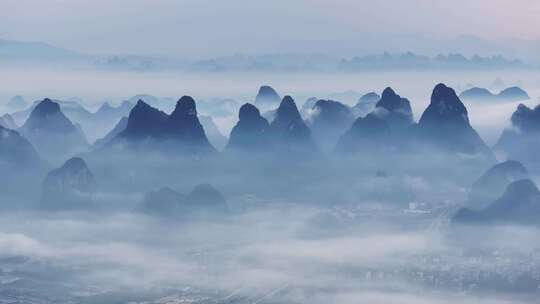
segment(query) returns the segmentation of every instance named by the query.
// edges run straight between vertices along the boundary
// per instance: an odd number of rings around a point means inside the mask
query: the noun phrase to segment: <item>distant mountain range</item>
[[[248,55],[238,54],[194,61],[189,61],[155,55],[122,55],[114,54],[102,56],[80,53],[41,42],[25,42],[10,40],[0,40],[0,66],[10,65],[17,66],[23,65],[42,66],[84,66],[102,70],[141,71],[177,70],[182,71],[224,72],[231,71],[279,71],[283,72],[300,71],[341,71],[346,72],[384,70],[415,70],[446,69],[468,70],[505,69],[530,69],[539,67],[533,64],[499,55],[482,57],[478,55],[466,56],[461,53],[440,54],[435,56],[426,56],[411,52],[399,53],[373,53],[373,55],[362,55],[349,58],[345,58],[320,54],[280,53],[257,55]]]

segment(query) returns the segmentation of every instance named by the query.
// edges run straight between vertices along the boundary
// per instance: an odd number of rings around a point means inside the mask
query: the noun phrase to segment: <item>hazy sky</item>
[[[266,53],[280,51],[299,51],[351,53],[367,47],[365,36],[375,37],[383,32],[387,40],[394,35],[448,39],[461,35],[473,35],[490,40],[506,38],[536,40],[540,38],[540,0],[404,0],[396,1],[368,0],[276,0],[268,1],[246,0],[102,0],[0,0],[0,38],[20,40],[42,41],[79,51],[95,53],[147,53],[201,56],[240,52],[249,53]],[[423,42],[404,39],[412,44]]]

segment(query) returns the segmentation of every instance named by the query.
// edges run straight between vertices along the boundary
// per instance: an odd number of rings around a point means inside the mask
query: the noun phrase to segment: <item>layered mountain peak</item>
[[[382,119],[388,122],[389,126],[392,127],[402,128],[411,125],[414,121],[412,110],[409,100],[400,96],[391,88],[387,87],[383,92],[379,101],[377,102],[374,113]]]
[[[24,124],[19,130],[36,148],[40,154],[44,155],[47,159],[60,160],[75,153],[82,152],[88,148],[88,143],[84,134],[79,125],[74,125],[64,114],[61,110],[60,104],[47,98],[35,105],[29,117]]]
[[[529,173],[522,163],[513,160],[509,160],[495,165],[485,172],[472,186],[468,197],[467,206],[473,209],[481,209],[485,207],[496,199],[501,196],[508,185],[518,180],[524,179],[529,177]]]
[[[302,120],[301,116],[294,100],[292,97],[287,95],[283,99],[280,104],[277,110],[276,115],[274,122],[277,120],[288,121],[295,121]]]
[[[263,105],[276,105],[280,102],[281,98],[277,92],[272,87],[267,85],[262,85],[259,89],[258,93],[255,99],[255,103],[262,106]]]
[[[518,128],[521,132],[526,133],[534,133],[540,131],[540,106],[537,106],[533,109],[530,108],[523,104],[519,104],[516,110],[511,117],[511,121],[513,126]]]
[[[184,96],[177,102],[175,110],[169,115],[168,131],[176,136],[180,137],[179,139],[193,143],[200,144],[204,144],[210,146],[203,127],[198,118],[195,101],[191,96]]]
[[[270,129],[274,143],[276,143],[279,149],[286,148],[290,151],[302,152],[305,153],[312,152],[316,149],[311,135],[311,131],[302,119],[294,100],[289,96],[285,96],[281,102],[279,108],[277,109],[275,118],[270,125]]]
[[[508,198],[517,199],[517,200],[540,195],[540,192],[537,187],[532,180],[528,179],[524,179],[513,182],[508,186],[504,194],[503,193],[503,198]]]
[[[526,91],[525,92],[522,88],[515,86],[504,89],[498,95],[499,98],[508,101],[519,101],[526,100],[530,99],[530,97]]]
[[[495,224],[499,223],[508,224],[539,225],[540,221],[538,215],[540,212],[540,192],[532,180],[528,179],[522,179],[509,184],[506,188],[504,192],[500,197],[485,208],[477,211],[464,208],[459,211],[454,217],[454,221],[459,223],[476,224]]]
[[[76,209],[90,207],[80,203],[92,203],[92,195],[97,191],[97,184],[92,173],[83,158],[75,157],[68,160],[60,167],[49,172],[43,182],[43,192],[41,200],[45,207],[49,207],[55,209]]]
[[[49,98],[45,98],[45,99],[37,104],[32,111],[29,117],[26,121],[22,128],[26,130],[45,129],[55,131],[67,131],[75,128],[72,123],[62,112],[58,103],[53,101]]]
[[[242,121],[253,121],[257,120],[262,117],[261,116],[259,109],[253,105],[249,103],[246,103],[240,107],[239,114],[239,120]]]
[[[163,132],[164,128],[163,127],[168,118],[167,114],[149,105],[141,99],[139,99],[136,104],[130,112],[127,125],[124,131],[119,134],[120,137],[124,137],[129,139],[142,138],[153,136]]]
[[[443,84],[438,84],[434,89],[432,94],[430,103],[424,112],[418,124],[417,130],[422,137],[426,142],[450,151],[467,154],[479,154],[488,158],[493,159],[493,153],[470,125],[467,110],[453,89]]]
[[[169,145],[182,145],[182,148],[189,150],[197,150],[214,151],[207,138],[204,129],[199,120],[197,114],[195,100],[191,97],[187,96],[183,96],[177,103],[174,111],[169,115],[149,105],[140,99],[135,106],[130,112],[126,128],[116,138],[125,139],[132,142],[136,142],[145,139],[158,140],[163,143]]]
[[[171,117],[190,116],[197,116],[196,104],[194,99],[190,96],[182,96],[178,101],[176,105],[175,109],[171,115]]]
[[[269,124],[267,120],[261,116],[260,112],[257,107],[247,102],[246,104],[242,105],[239,111],[239,120],[230,133],[230,138],[227,147],[229,149],[263,149],[267,148],[268,140],[268,134]]]
[[[381,99],[391,100],[392,99],[396,99],[398,96],[395,92],[391,87],[388,87],[384,89],[381,96]]]
[[[469,125],[468,113],[466,108],[453,89],[441,83],[434,88],[432,94],[430,104],[423,114],[419,122],[420,125],[431,124],[439,124],[443,123],[450,124],[462,124]]]

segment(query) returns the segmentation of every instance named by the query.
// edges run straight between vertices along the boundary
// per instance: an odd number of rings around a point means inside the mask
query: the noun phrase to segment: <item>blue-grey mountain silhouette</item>
[[[527,92],[522,89],[518,87],[510,87],[501,91],[498,95],[498,99],[499,99],[503,101],[521,101],[527,100],[531,99]]]
[[[259,88],[259,90],[255,99],[255,104],[259,106],[269,107],[267,106],[273,107],[277,106],[280,102],[281,101],[281,97],[279,95],[271,86],[264,85]]]
[[[503,156],[521,161],[528,167],[535,170],[540,167],[540,163],[536,154],[530,152],[540,150],[540,104],[532,109],[521,103],[511,117],[511,127],[504,130],[494,147],[495,152]]]
[[[479,210],[485,208],[493,201],[501,196],[508,185],[518,180],[529,178],[529,174],[526,168],[518,161],[509,160],[495,165],[488,170],[473,184],[469,193],[468,199],[466,204],[469,209]]]
[[[478,211],[471,210],[466,208],[459,210],[452,220],[456,223],[475,224],[506,224],[529,225],[539,225],[540,223],[540,192],[534,183],[529,178],[512,182],[506,189],[502,196],[485,208]]]
[[[311,131],[302,119],[302,118],[294,101],[291,96],[285,96],[277,109],[275,118],[270,125],[270,133],[271,141],[275,144],[277,149],[284,152],[290,152],[313,153],[316,151],[316,146],[312,138]]]
[[[59,211],[63,210],[84,209],[94,208],[93,201],[93,196],[97,190],[97,184],[92,173],[87,166],[85,161],[81,158],[75,157],[68,160],[60,167],[49,172],[43,182],[43,190],[41,200],[41,207],[48,210],[55,210]]]
[[[134,108],[130,112],[125,130],[120,133],[111,143],[114,144],[122,142],[139,145],[142,144],[141,148],[159,149],[162,144],[174,148],[179,148],[188,152],[201,152],[206,153],[215,152],[215,150],[208,141],[204,130],[197,116],[195,101],[190,96],[183,96],[177,103],[175,110],[169,115],[147,104],[143,101],[139,100]]]
[[[249,103],[245,103],[239,110],[239,119],[237,123],[232,129],[227,147],[228,150],[235,150],[239,151],[246,150],[259,150],[263,151],[268,148],[269,140],[269,128],[270,126],[267,120],[261,116],[260,111],[253,105]]]
[[[460,99],[464,100],[483,101],[488,101],[493,99],[494,98],[494,94],[487,89],[478,87],[474,87],[464,91],[459,95]]]
[[[32,143],[39,153],[47,158],[55,160],[61,159],[79,152],[85,151],[89,147],[84,134],[80,128],[72,123],[62,112],[58,103],[46,98],[33,109],[29,117],[20,129],[21,134],[25,137]]]
[[[436,146],[450,151],[468,154],[481,154],[489,157],[493,156],[491,151],[470,124],[467,109],[456,94],[454,90],[442,84],[438,84],[433,91],[429,105],[422,115],[416,129],[421,139]]]
[[[395,129],[403,129],[408,127],[414,123],[413,115],[409,100],[396,94],[392,88],[388,87],[383,91],[380,99],[377,103],[373,113],[387,122],[390,128]]]
[[[461,100],[474,101],[490,101],[497,102],[495,101],[504,102],[513,102],[520,101],[529,100],[530,98],[527,92],[522,89],[518,87],[510,87],[505,89],[501,91],[497,94],[493,94],[492,92],[487,89],[478,87],[474,87],[464,91],[460,95]]]

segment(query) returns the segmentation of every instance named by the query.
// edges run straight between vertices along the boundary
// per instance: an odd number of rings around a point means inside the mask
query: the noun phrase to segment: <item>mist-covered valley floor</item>
[[[421,72],[412,76],[380,74],[373,78],[365,75],[333,75],[342,82],[319,74],[300,80],[300,73],[281,80],[279,75],[224,77],[216,74],[155,79],[145,87],[133,89],[148,80],[149,75],[129,75],[125,84],[104,86],[105,81],[122,81],[118,74],[108,74],[106,80],[91,73],[77,76],[95,81],[62,91],[54,79],[25,92],[21,74],[9,80],[10,88],[1,94],[26,96],[26,107],[14,110],[7,102],[2,105],[17,126],[2,126],[0,153],[1,182],[0,231],[0,303],[459,303],[537,303],[540,293],[540,193],[536,187],[540,166],[536,159],[540,119],[538,104],[539,82],[533,73],[504,72],[446,76]],[[465,100],[461,92],[471,88],[471,84],[488,88],[494,93],[515,85],[525,89],[530,98],[510,100]],[[274,100],[254,97],[265,76],[281,96]],[[118,114],[108,116],[98,110],[105,95]],[[222,147],[211,133],[203,116],[210,117],[221,138]],[[371,90],[380,96],[373,102],[357,100]],[[89,114],[79,114],[76,105],[88,109]],[[90,92],[101,83],[105,92]],[[124,100],[129,101],[127,111],[120,106]],[[312,105],[305,106],[313,95]]]

